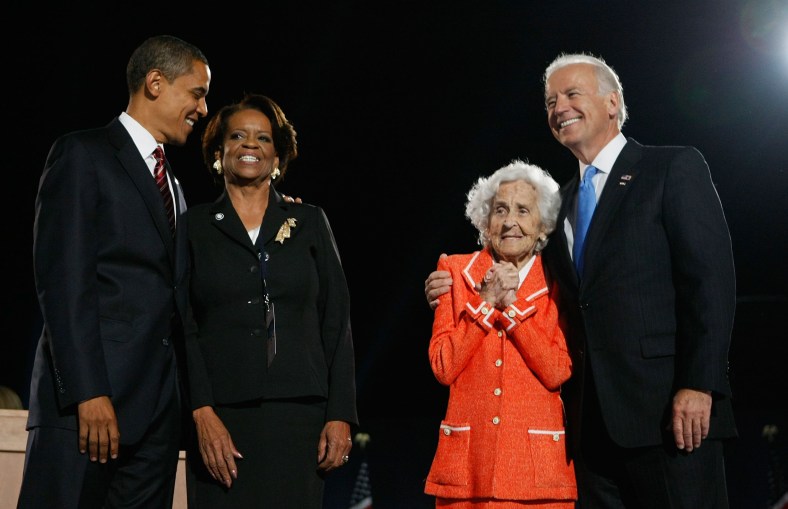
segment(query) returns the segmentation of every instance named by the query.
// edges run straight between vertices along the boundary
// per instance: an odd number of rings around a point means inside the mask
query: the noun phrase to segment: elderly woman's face
[[[487,234],[492,250],[503,260],[512,262],[520,268],[528,261],[533,254],[539,238],[545,236],[538,204],[538,193],[532,185],[523,181],[501,183],[493,200]]]

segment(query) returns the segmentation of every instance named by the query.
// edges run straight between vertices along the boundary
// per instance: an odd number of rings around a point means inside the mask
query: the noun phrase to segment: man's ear
[[[161,85],[164,80],[162,73],[157,69],[152,69],[147,73],[145,83],[147,91],[152,95],[157,98],[160,93]]]
[[[606,100],[607,108],[610,118],[617,118],[620,105],[620,100],[618,92],[614,91],[608,93]]]

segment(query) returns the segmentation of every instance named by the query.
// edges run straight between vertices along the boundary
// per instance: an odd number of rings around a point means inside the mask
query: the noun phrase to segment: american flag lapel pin
[[[632,179],[632,176],[628,174],[626,175],[622,175],[620,178],[619,184],[620,186],[624,186],[628,184],[626,183]]]

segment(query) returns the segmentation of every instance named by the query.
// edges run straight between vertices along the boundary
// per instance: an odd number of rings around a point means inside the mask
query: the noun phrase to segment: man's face
[[[159,108],[159,129],[165,137],[164,143],[180,146],[184,144],[198,119],[206,116],[208,112],[206,100],[211,78],[210,69],[201,61],[195,60],[190,73],[181,76],[170,82],[163,78],[158,82],[162,88],[157,100]]]
[[[589,158],[585,163],[590,163],[596,155],[619,131],[617,123],[618,95],[613,92],[602,95],[598,94],[599,86],[592,64],[572,64],[555,71],[547,81],[545,88],[545,96],[548,124],[555,138],[563,145],[570,149],[581,160]]]

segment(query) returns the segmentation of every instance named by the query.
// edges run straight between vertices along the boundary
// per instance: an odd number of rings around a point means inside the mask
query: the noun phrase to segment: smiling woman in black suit
[[[209,123],[203,137],[203,156],[207,166],[224,182],[225,192],[213,203],[192,207],[188,216],[192,267],[191,292],[195,326],[192,331],[200,346],[188,355],[193,413],[197,433],[194,446],[189,452],[189,507],[234,507],[321,508],[324,474],[346,463],[351,447],[351,426],[357,425],[354,355],[351,333],[349,293],[334,238],[323,210],[315,205],[288,202],[273,188],[274,179],[281,179],[297,153],[295,131],[276,102],[262,95],[249,94],[239,103],[224,107]]]

